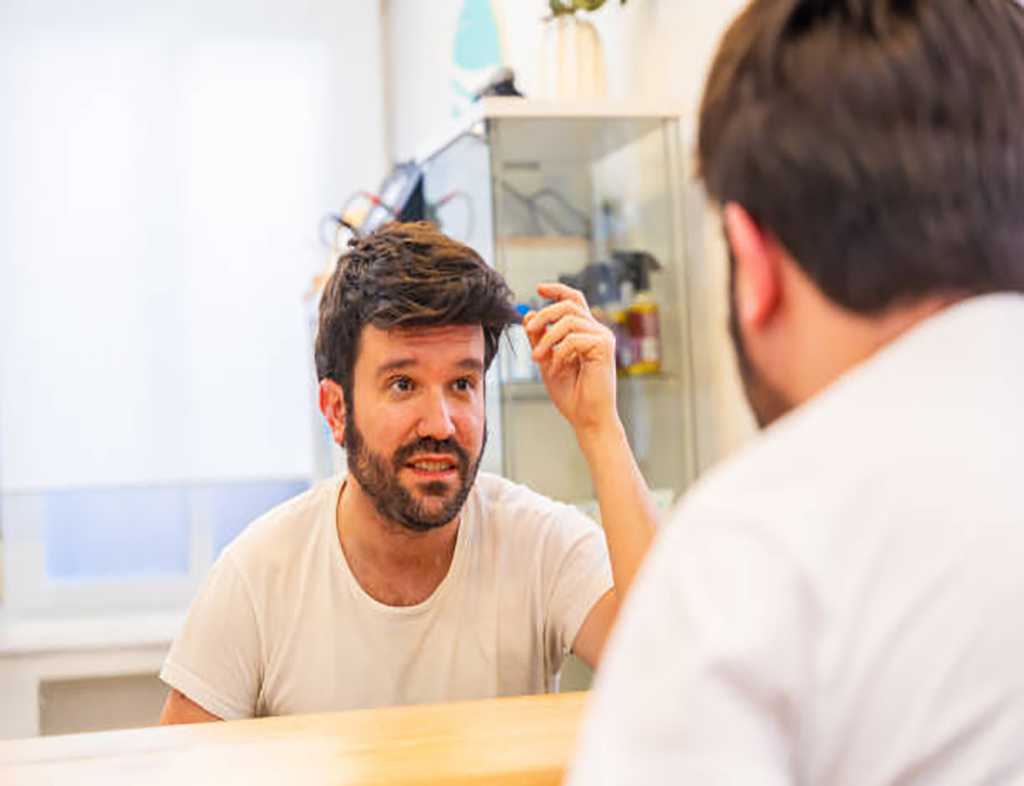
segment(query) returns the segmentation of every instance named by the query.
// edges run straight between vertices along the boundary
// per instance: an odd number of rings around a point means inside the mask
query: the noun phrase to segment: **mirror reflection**
[[[568,114],[529,98],[468,99],[448,84],[448,66],[507,97],[517,77],[474,62],[463,41],[404,43],[428,21],[441,31],[472,29],[473,46],[493,46],[472,2],[450,2],[435,20],[415,3],[268,3],[239,20],[231,3],[205,3],[185,14],[154,4],[14,1],[2,7],[1,111],[12,120],[0,138],[7,176],[0,188],[0,609],[0,739],[182,722],[584,689],[659,516],[710,462],[750,427],[737,397],[733,425],[700,433],[696,379],[710,392],[734,384],[691,350],[718,318],[694,253],[705,208],[687,178],[686,131],[674,108]],[[506,6],[503,26],[538,25],[538,35],[517,45],[515,62],[539,57],[542,9]],[[539,74],[526,67],[518,85],[537,96]]]

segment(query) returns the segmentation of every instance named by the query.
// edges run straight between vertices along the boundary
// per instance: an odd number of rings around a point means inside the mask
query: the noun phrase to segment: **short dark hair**
[[[489,367],[496,353],[503,329],[518,319],[510,291],[503,278],[472,249],[444,235],[431,222],[389,223],[366,237],[352,240],[346,253],[341,256],[321,295],[318,331],[315,344],[315,361],[318,379],[332,378],[349,395],[362,329],[368,324],[385,329],[481,324],[485,341],[485,367]]]
[[[1024,290],[1024,12],[1015,0],[753,0],[725,35],[712,65],[700,111],[698,151],[700,171],[711,197],[721,204],[737,202],[777,237],[824,295],[848,310],[868,315],[931,295],[965,295]]]

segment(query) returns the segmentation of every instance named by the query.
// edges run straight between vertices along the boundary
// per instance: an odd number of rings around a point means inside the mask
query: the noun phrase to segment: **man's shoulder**
[[[494,474],[481,472],[476,481],[473,499],[479,507],[479,514],[485,526],[498,527],[520,525],[550,526],[564,522],[591,522],[588,518],[574,506],[548,497],[524,485]]]
[[[526,575],[542,582],[561,573],[565,566],[586,564],[597,575],[607,568],[607,546],[599,525],[572,505],[557,501],[525,486],[501,477],[481,473],[467,508],[476,545],[481,553],[492,555],[506,576],[513,575],[516,582],[526,581]],[[574,561],[568,559],[569,554],[576,554],[578,559]]]
[[[247,573],[271,562],[289,561],[296,560],[314,538],[328,509],[333,507],[340,481],[336,476],[317,483],[306,491],[282,503],[254,520],[225,550],[240,569]]]
[[[802,406],[769,428],[758,433],[733,454],[711,468],[686,492],[667,519],[674,541],[698,535],[699,530],[714,530],[720,535],[744,532],[783,542],[802,539],[807,524],[815,530],[814,537],[821,536],[831,523],[841,524],[851,499],[871,485],[883,467],[874,450],[870,456],[864,446],[871,444],[871,435],[858,432],[844,397],[831,397]]]
[[[876,501],[900,499],[915,493],[933,495],[945,491],[935,487],[937,479],[963,482],[963,455],[971,454],[980,434],[994,456],[1008,453],[1019,441],[1007,424],[1024,389],[1024,364],[1007,358],[1009,325],[1024,325],[1024,296],[990,296],[971,300],[926,321],[884,347],[763,432],[757,434],[735,454],[714,467],[698,482],[680,510],[697,509],[756,516],[759,520],[778,519],[777,526],[791,526],[797,517],[807,519],[808,512],[846,511],[868,491]],[[971,373],[950,374],[950,368],[971,368]],[[848,516],[839,515],[826,521],[844,522]],[[941,435],[943,449],[935,449],[937,435]]]

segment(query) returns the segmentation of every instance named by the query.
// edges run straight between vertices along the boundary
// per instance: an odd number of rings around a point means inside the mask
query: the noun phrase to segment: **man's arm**
[[[188,723],[222,719],[240,719],[254,716],[261,685],[261,659],[262,647],[254,597],[230,551],[226,550],[220,556],[205,579],[169,652],[159,677],[172,689],[161,714],[161,723]]]
[[[615,587],[595,604],[580,629],[573,644],[573,653],[595,668],[620,606],[652,541],[659,514],[630,448],[615,406],[615,339],[611,331],[593,317],[581,292],[560,284],[545,284],[538,287],[539,295],[557,301],[523,320],[551,400],[572,426],[592,476],[608,545]]]
[[[175,725],[221,721],[221,718],[207,711],[176,689],[172,689],[169,693],[162,710],[159,723],[163,725]]]

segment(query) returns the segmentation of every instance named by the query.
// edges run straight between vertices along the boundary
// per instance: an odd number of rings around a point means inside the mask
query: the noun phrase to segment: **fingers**
[[[562,370],[603,351],[603,340],[601,336],[593,334],[572,333],[551,349],[551,359],[548,365],[548,373],[555,376]]]
[[[585,300],[581,303],[574,299],[566,299],[547,306],[536,312],[530,312],[524,318],[523,324],[533,345],[543,336],[545,330],[570,314],[599,325],[585,304]]]
[[[572,334],[592,334],[601,328],[600,324],[591,318],[587,318],[572,314],[561,317],[554,321],[535,341],[532,356],[535,360],[541,360],[550,352],[551,348]]]
[[[551,282],[552,283],[542,283],[537,286],[537,292],[542,297],[559,302],[568,300],[573,302],[585,309],[589,310],[585,297],[581,292],[573,288],[563,284]]]
[[[532,357],[539,362],[560,358],[562,362],[554,364],[558,367],[563,366],[573,349],[583,347],[589,352],[596,348],[603,348],[613,356],[614,350],[614,335],[593,316],[582,293],[570,287],[560,284],[542,284],[538,286],[538,293],[557,301],[535,312],[527,313],[523,323],[533,348]],[[593,337],[583,341],[577,340],[578,337]]]

